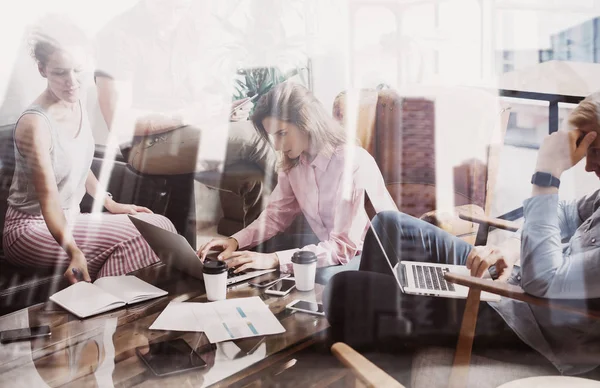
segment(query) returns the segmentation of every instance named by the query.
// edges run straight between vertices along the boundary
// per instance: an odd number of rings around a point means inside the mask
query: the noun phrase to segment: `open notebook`
[[[49,299],[56,303],[68,311],[80,318],[84,318],[121,307],[130,304],[132,304],[167,295],[167,292],[148,283],[134,276],[118,276],[104,277],[97,279],[94,283],[80,282],[74,284],[52,295]]]

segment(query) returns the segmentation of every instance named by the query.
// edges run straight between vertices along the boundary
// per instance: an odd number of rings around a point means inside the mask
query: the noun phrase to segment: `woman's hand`
[[[501,247],[489,246],[475,246],[467,258],[466,267],[471,270],[471,276],[482,277],[489,268],[490,266],[495,265],[498,276],[498,281],[507,281],[512,272],[512,269],[518,257],[518,256]]]
[[[559,179],[561,174],[581,161],[586,154],[587,150],[596,138],[597,134],[594,130],[586,134],[582,131],[578,129],[567,131],[561,131],[555,132],[545,138],[538,152],[536,171],[549,173]]]
[[[82,251],[78,249],[76,249],[69,255],[71,259],[70,264],[64,274],[71,284],[77,283],[78,281],[82,281],[91,282],[91,278],[88,272],[87,261]]]
[[[229,258],[233,252],[237,250],[239,246],[238,241],[231,237],[227,238],[216,238],[205,244],[197,251],[197,254],[202,261],[204,261],[209,251],[219,247],[222,251],[217,258],[220,260],[225,260]]]
[[[235,273],[237,273],[249,269],[266,269],[277,268],[279,265],[278,257],[276,253],[267,254],[250,251],[239,251],[237,252],[233,252],[227,262],[228,268],[235,268]]]
[[[131,204],[124,204],[116,202],[111,200],[111,201],[105,204],[105,208],[112,214],[126,214],[135,215],[139,213],[148,213],[152,214],[153,212],[148,208]]]

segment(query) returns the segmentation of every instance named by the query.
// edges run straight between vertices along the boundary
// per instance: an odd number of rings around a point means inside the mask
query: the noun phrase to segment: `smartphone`
[[[319,303],[302,300],[296,300],[286,306],[286,308],[299,311],[317,315],[324,316],[324,312],[323,305]]]
[[[276,272],[272,272],[267,274],[259,276],[250,280],[248,283],[249,284],[256,287],[263,288],[268,287],[276,283],[281,279],[287,278],[291,275],[287,274],[280,274]]]
[[[266,337],[264,336],[256,336],[258,337],[253,337],[236,340],[232,341],[236,344],[235,345],[239,347],[242,355],[249,355],[255,352],[264,341],[265,341]]]
[[[206,367],[206,363],[190,345],[182,338],[160,342],[138,347],[136,349],[137,354],[152,372],[155,376],[165,376],[184,372],[200,368]]]
[[[265,290],[266,295],[267,294],[280,296],[284,296],[290,293],[295,287],[295,279],[291,278],[282,279]]]
[[[41,337],[49,336],[51,335],[50,326],[38,326],[36,327],[24,328],[4,331],[0,332],[0,342],[3,343],[9,343],[9,342],[25,340]]]

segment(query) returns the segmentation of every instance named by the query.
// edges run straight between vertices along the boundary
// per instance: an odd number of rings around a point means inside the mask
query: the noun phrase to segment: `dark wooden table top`
[[[258,296],[264,301],[286,329],[284,333],[265,337],[265,341],[250,355],[240,350],[247,347],[249,339],[217,344],[216,350],[206,346],[209,342],[203,333],[150,330],[148,328],[170,301],[207,302],[203,282],[160,264],[133,273],[139,278],[168,291],[169,295],[81,320],[50,301],[0,317],[0,331],[31,326],[50,325],[52,336],[28,341],[0,345],[0,387],[16,386],[31,387],[43,386],[80,387],[184,386],[197,387],[210,385],[229,386],[263,370],[314,340],[317,335],[323,333],[328,326],[326,318],[303,313],[294,313],[284,307],[296,298],[321,302],[322,286],[316,285],[315,290],[308,292],[295,291],[284,297],[265,295],[262,290],[243,283],[229,288],[227,298]],[[135,348],[156,342],[182,337],[209,363],[207,368],[166,377],[155,377],[136,355]]]

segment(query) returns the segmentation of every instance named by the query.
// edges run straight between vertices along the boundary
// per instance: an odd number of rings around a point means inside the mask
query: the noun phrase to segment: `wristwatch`
[[[537,172],[533,174],[531,179],[531,183],[541,187],[554,187],[559,188],[560,184],[560,180],[549,173],[543,172]]]

